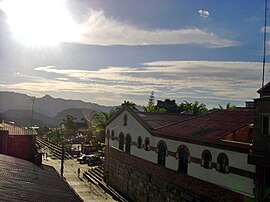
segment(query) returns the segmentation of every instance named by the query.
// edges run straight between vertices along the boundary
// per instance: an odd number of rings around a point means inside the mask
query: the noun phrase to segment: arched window
[[[146,151],[150,151],[150,142],[149,138],[145,138],[145,149]]]
[[[204,150],[202,154],[201,165],[202,166],[207,169],[211,169],[212,167],[212,156],[210,152],[211,151],[205,150]]]
[[[127,121],[128,119],[127,114],[125,114],[123,120],[123,125],[126,126],[127,126]]]
[[[131,138],[130,134],[127,134],[126,137],[126,142],[125,147],[126,145],[125,149],[125,152],[130,154],[131,146]]]
[[[111,139],[114,140],[114,130],[112,130],[111,135]]]
[[[229,161],[227,155],[223,153],[221,153],[218,155],[217,162],[217,170],[221,173],[229,173]]]
[[[165,144],[166,143],[160,142],[158,145],[158,155],[157,164],[165,166],[166,160],[166,156],[167,148]]]
[[[185,147],[180,147],[178,151],[179,162],[178,171],[180,171],[187,174],[188,169],[189,155],[188,149]]]
[[[123,151],[124,147],[124,134],[122,133],[120,133],[119,138],[119,149]]]
[[[137,141],[137,147],[141,149],[142,147],[142,140],[141,136],[138,136]]]

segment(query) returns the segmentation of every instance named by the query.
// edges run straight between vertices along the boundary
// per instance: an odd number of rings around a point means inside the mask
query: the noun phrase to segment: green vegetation
[[[104,143],[105,141],[105,133],[106,133],[105,129],[107,121],[111,118],[116,111],[117,110],[113,109],[108,112],[96,112],[96,113],[93,117],[91,124],[94,130],[94,134],[96,138],[95,140],[96,142],[100,142]]]
[[[181,113],[183,112],[192,114],[197,115],[205,113],[208,111],[205,104],[201,103],[201,104],[197,101],[193,102],[195,103],[190,103],[186,101],[185,101],[182,103],[178,104],[174,101],[176,100],[165,99],[164,101],[158,100],[156,106],[154,103],[154,92],[152,91],[149,97],[148,104],[146,107],[143,107],[145,113],[146,112],[162,112],[177,113]]]

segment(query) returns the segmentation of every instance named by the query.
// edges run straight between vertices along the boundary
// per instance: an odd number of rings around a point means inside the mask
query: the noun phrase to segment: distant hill
[[[71,115],[76,118],[75,122],[76,121],[80,122],[83,117],[91,121],[94,110],[88,109],[68,109],[63,111],[62,111],[58,113],[57,114],[51,122],[49,123],[50,125],[59,126],[63,120],[64,119],[68,116],[66,115]]]
[[[24,126],[31,126],[32,112],[31,110],[25,110],[17,109],[19,110],[14,109],[13,110],[9,110],[5,112],[2,113],[6,119],[14,121],[16,124]],[[55,126],[50,124],[50,123],[53,119],[53,117],[49,117],[40,113],[34,111],[33,114],[33,125],[37,125],[41,126],[46,125],[51,126]]]
[[[59,126],[61,122],[65,119],[67,115],[73,115],[79,122],[82,117],[90,120],[94,111],[100,111],[107,112],[114,107],[100,106],[100,105],[88,102],[84,102],[80,100],[67,100],[59,98],[54,98],[48,95],[41,98],[35,98],[33,117],[33,125],[43,126],[46,125],[50,127],[54,127]],[[32,117],[32,97],[27,95],[18,93],[10,92],[6,92],[0,91],[0,121],[4,120],[9,121],[14,121],[16,124],[24,126],[30,126]]]
[[[60,98],[54,98],[48,95],[47,95],[41,98],[36,98],[35,101],[34,110],[37,112],[49,117],[54,117],[58,114],[57,113],[67,109],[83,109],[81,108],[88,109],[106,112],[113,108],[112,107],[104,106],[88,102],[84,102],[80,100],[68,100]],[[0,113],[2,113],[11,110],[31,110],[32,108],[32,103],[31,98],[33,97],[24,94],[9,92],[0,91]]]

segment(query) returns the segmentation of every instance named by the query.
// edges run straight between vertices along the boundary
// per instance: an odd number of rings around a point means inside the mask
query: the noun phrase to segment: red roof
[[[185,120],[194,116],[195,115],[185,114],[173,113],[155,112],[139,112],[138,114],[152,129],[156,129],[161,127],[172,123],[181,121]]]
[[[222,110],[218,110],[218,111],[199,116],[194,117],[189,119],[168,125],[158,129],[155,132],[156,135],[163,135],[169,138],[174,138],[172,139],[178,138],[193,139],[201,141],[218,140],[222,139],[226,135],[254,122],[254,108],[235,108],[237,109]]]

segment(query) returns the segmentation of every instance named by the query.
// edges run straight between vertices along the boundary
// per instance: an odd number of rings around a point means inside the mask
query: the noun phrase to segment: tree
[[[219,107],[222,111],[222,109],[235,109],[236,107],[236,106],[230,103],[227,103],[225,106],[225,108],[223,106],[219,105]]]
[[[196,101],[192,104],[191,111],[193,115],[197,115],[202,114],[207,112],[208,110],[206,107],[206,105],[202,103],[200,105],[198,101]]]
[[[125,105],[129,106],[132,110],[137,111],[139,110],[136,108],[136,104],[132,102],[128,101],[125,100],[122,105],[122,106]]]
[[[154,91],[152,91],[149,97],[148,102],[148,106],[147,104],[148,107],[153,106],[154,106]]]
[[[61,144],[63,140],[65,140],[67,138],[67,134],[68,135],[66,130],[62,128],[55,128],[57,129],[52,129],[47,133],[46,134],[46,139],[47,139],[51,142],[57,144]]]
[[[73,122],[77,119],[75,117],[71,115],[67,115],[65,120],[64,118],[62,124],[66,130],[67,133],[69,137],[75,136],[75,122]]]
[[[112,117],[116,110],[114,109],[113,109],[108,112],[96,112],[96,115],[95,113],[91,122],[92,126],[94,130],[94,134],[96,137],[97,142],[105,142],[105,136],[106,132],[105,130],[107,121]]]
[[[178,106],[175,101],[176,100],[165,99],[164,101],[158,100],[157,103],[156,108],[160,109],[164,109],[166,112],[170,112],[173,113],[178,112]]]

